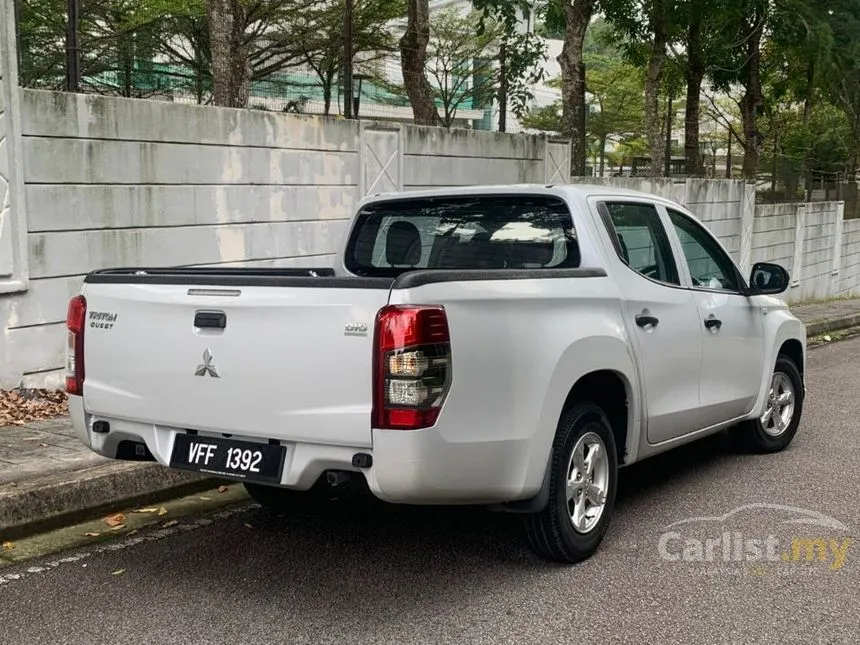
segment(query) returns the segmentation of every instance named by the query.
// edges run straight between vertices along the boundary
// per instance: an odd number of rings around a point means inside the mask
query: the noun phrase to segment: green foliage
[[[499,45],[504,47],[505,57],[505,65],[499,83],[499,89],[505,87],[504,98],[500,94],[499,99],[508,101],[515,115],[520,119],[526,113],[528,105],[534,98],[532,87],[545,79],[544,62],[546,58],[546,45],[538,33],[524,31],[520,28],[521,18],[527,11],[535,11],[534,18],[539,19],[546,10],[546,5],[538,3],[530,8],[528,3],[506,0],[472,0],[472,4],[478,13],[477,37],[484,35],[489,27],[494,32]]]

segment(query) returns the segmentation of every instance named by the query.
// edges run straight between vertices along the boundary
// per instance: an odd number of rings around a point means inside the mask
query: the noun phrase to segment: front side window
[[[606,202],[598,204],[598,210],[621,258],[631,269],[650,279],[673,285],[681,285],[668,237],[656,209],[652,204],[628,202]]]
[[[389,200],[368,205],[358,215],[347,248],[345,263],[348,269],[357,275],[386,277],[417,269],[531,269],[574,268],[579,266],[580,255],[571,215],[562,199],[544,195],[473,195]]]
[[[739,291],[738,277],[730,258],[704,229],[692,219],[672,209],[667,209],[671,221],[680,240],[691,277],[694,286],[712,289]]]

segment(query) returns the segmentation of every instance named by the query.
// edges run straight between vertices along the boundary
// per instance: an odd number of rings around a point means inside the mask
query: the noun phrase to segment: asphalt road
[[[0,642],[4,644],[253,643],[606,643],[860,643],[860,447],[855,400],[860,387],[860,338],[810,351],[809,392],[801,431],[788,451],[773,456],[747,456],[735,452],[725,436],[715,437],[623,471],[616,516],[598,555],[576,567],[564,567],[540,562],[523,546],[517,518],[472,509],[373,507],[352,515],[328,511],[304,519],[268,518],[253,505],[117,541],[101,551],[78,550],[0,572]],[[809,562],[803,546],[792,556],[792,537],[823,538],[824,551],[811,550]],[[792,508],[746,507],[724,519],[668,525],[698,516],[720,517],[749,504],[782,505]],[[673,532],[665,554],[660,556],[660,536]],[[727,548],[715,542],[726,532],[732,538]]]

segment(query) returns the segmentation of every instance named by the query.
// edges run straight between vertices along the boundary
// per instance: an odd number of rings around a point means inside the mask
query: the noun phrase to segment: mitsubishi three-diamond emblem
[[[212,364],[212,352],[207,346],[203,354],[203,363],[197,366],[195,373],[196,376],[205,377],[207,374],[214,378],[220,378],[220,374],[216,366]]]

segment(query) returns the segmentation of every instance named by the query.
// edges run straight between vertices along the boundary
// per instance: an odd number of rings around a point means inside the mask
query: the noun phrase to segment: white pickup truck
[[[67,388],[76,433],[94,451],[109,458],[155,460],[162,465],[240,480],[262,506],[284,508],[357,481],[385,502],[416,504],[469,504],[525,514],[525,533],[533,550],[547,559],[572,563],[594,554],[607,529],[615,499],[619,468],[725,429],[760,453],[785,449],[798,429],[805,392],[806,330],[777,296],[788,287],[788,273],[776,264],[756,263],[747,282],[717,239],[682,206],[652,195],[603,186],[481,186],[372,196],[361,202],[333,269],[183,268],[127,268],[94,271],[68,306]]]

